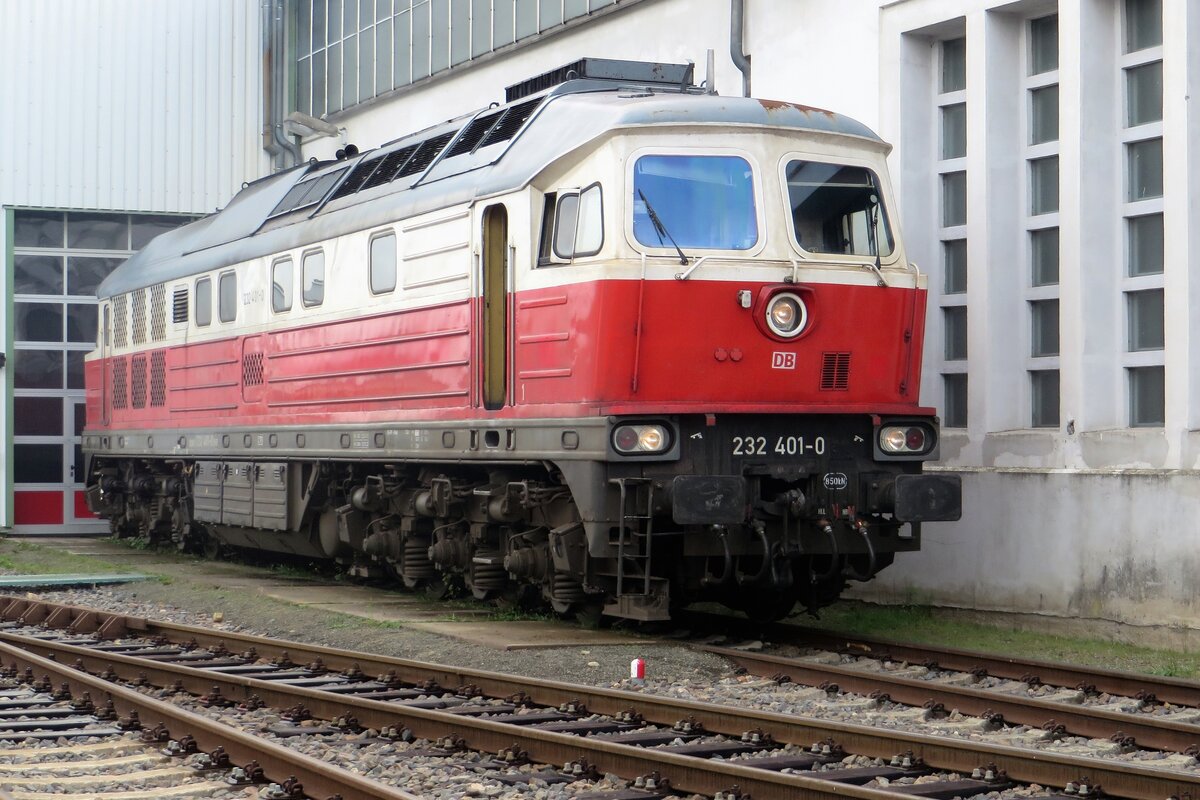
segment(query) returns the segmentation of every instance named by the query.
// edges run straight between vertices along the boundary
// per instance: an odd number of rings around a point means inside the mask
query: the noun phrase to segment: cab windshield
[[[793,230],[797,244],[807,252],[865,256],[886,256],[892,253],[894,244],[877,179],[873,172],[861,167],[810,161],[792,160],[786,166],[786,180]]]
[[[633,206],[633,231],[638,242],[646,246],[673,248],[672,239],[681,249],[748,250],[758,242],[758,229],[752,168],[744,158],[732,156],[648,155],[638,159],[634,167],[632,194]]]

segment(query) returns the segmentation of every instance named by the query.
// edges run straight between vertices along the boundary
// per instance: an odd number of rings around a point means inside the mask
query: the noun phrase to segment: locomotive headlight
[[[617,451],[624,454],[645,453],[656,453],[665,450],[668,444],[668,438],[665,428],[660,425],[620,425],[613,430],[613,445]]]
[[[879,446],[883,452],[891,454],[919,454],[928,449],[929,438],[925,428],[918,426],[887,426],[880,429],[879,438]]]
[[[766,320],[768,328],[778,336],[790,338],[798,335],[805,327],[807,320],[807,309],[804,303],[798,295],[790,293],[782,293],[773,297],[769,302],[766,309]]]

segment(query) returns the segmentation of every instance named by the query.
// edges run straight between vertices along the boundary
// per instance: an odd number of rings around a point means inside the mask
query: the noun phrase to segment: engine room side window
[[[370,241],[370,289],[373,294],[389,293],[395,290],[397,282],[397,254],[396,237],[394,233],[390,232],[373,237]]]
[[[753,171],[747,159],[736,156],[649,155],[640,157],[634,165],[632,192],[634,237],[645,246],[673,248],[672,239],[681,249],[748,250],[758,243],[758,230]]]
[[[219,276],[218,293],[218,314],[221,322],[232,322],[236,320],[237,310],[237,277],[235,272],[227,272]]]
[[[290,311],[293,301],[293,277],[294,267],[292,259],[288,257],[275,262],[272,267],[272,308],[274,312],[279,313]]]
[[[305,307],[314,307],[322,304],[324,297],[324,283],[325,261],[323,251],[318,250],[307,253],[303,256],[302,269],[302,300]]]
[[[785,173],[793,230],[797,244],[806,251],[841,255],[888,256],[893,252],[894,242],[887,215],[882,203],[878,180],[874,173],[862,167],[792,159],[786,166]]]
[[[210,325],[212,321],[212,294],[211,279],[206,277],[196,281],[194,299],[196,324],[201,327]]]

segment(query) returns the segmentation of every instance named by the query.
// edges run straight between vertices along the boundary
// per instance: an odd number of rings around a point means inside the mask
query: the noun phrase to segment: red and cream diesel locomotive
[[[850,579],[868,580],[899,552],[919,549],[921,523],[960,517],[961,491],[956,477],[921,470],[939,452],[934,410],[918,405],[926,281],[905,255],[885,164],[888,146],[866,127],[843,116],[787,103],[718,96],[693,85],[692,66],[585,59],[509,88],[507,101],[364,152],[304,165],[248,185],[221,211],[156,239],[101,285],[99,343],[87,361],[87,494],[91,509],[109,519],[114,531],[211,550],[228,545],[338,560],[351,572],[439,592],[460,585],[478,597],[542,598],[559,610],[641,619],[665,619],[673,607],[711,599],[764,619],[833,602]]]

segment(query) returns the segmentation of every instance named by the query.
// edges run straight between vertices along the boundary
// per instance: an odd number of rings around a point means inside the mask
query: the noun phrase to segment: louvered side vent
[[[134,408],[144,408],[146,404],[147,374],[145,354],[139,354],[132,357],[131,372],[131,401]]]
[[[501,120],[489,131],[479,146],[484,147],[513,138],[520,129],[542,102],[541,98],[519,104],[508,109]]]
[[[112,406],[113,410],[123,410],[128,408],[128,392],[127,359],[123,357],[114,358],[112,363],[113,375],[113,383]]]
[[[165,284],[159,284],[151,287],[151,337],[153,341],[163,341],[166,337],[166,291]]]
[[[136,345],[145,343],[147,331],[146,318],[146,297],[145,290],[137,290],[132,293],[132,343]]]
[[[432,163],[457,132],[448,132],[421,142],[412,157],[408,161],[397,173],[396,178],[404,177],[422,172]]]
[[[165,360],[165,354],[162,350],[151,353],[150,386],[150,406],[155,407],[161,407],[165,405],[166,395]]]
[[[824,353],[823,357],[820,384],[821,391],[844,391],[848,390],[850,371],[850,353],[840,352],[842,353]]]
[[[175,323],[186,323],[188,320],[188,287],[175,288],[173,295],[172,320]]]
[[[405,164],[418,147],[412,145],[391,153],[383,157],[377,169],[361,186],[360,191],[364,191],[390,182],[396,174]]]
[[[113,339],[115,347],[126,347],[128,343],[128,294],[122,294],[113,299]]]
[[[466,153],[472,152],[497,121],[501,117],[507,112],[504,111],[497,111],[477,117],[471,122],[447,152],[447,158]]]
[[[263,353],[259,352],[243,354],[242,367],[242,380],[243,386],[251,386],[262,385],[264,382],[264,360]]]

